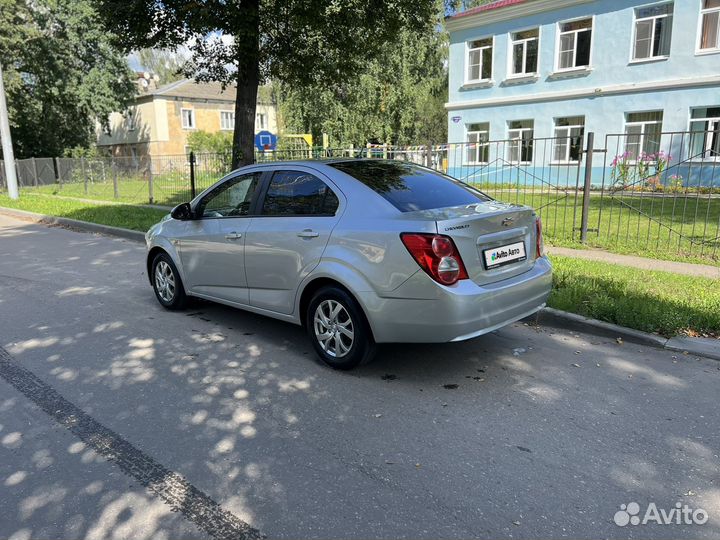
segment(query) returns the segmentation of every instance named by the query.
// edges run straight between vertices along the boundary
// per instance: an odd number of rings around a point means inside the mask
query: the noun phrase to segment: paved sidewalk
[[[599,250],[584,250],[550,246],[546,246],[546,251],[551,255],[557,255],[605,262],[643,269],[664,271],[687,275],[720,279],[720,267],[708,265],[669,261],[626,255],[622,255]]]

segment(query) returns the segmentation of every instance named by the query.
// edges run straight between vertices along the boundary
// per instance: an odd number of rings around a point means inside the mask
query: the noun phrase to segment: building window
[[[264,113],[260,113],[256,114],[256,125],[258,130],[263,130],[267,129],[267,115]]]
[[[131,108],[127,110],[126,119],[127,131],[133,131],[137,129],[137,112],[135,108]]]
[[[195,129],[195,117],[193,109],[181,109],[182,129]]]
[[[673,12],[673,2],[656,6],[639,8],[635,10],[635,33],[633,51],[633,60],[638,60],[667,57],[670,53]]]
[[[466,159],[468,164],[486,164],[489,160],[489,123],[476,123],[467,125],[467,150]]]
[[[220,111],[221,130],[233,130],[235,121],[235,113],[232,111]]]
[[[533,153],[534,120],[520,120],[518,121],[512,121],[508,122],[509,153],[508,158],[511,163],[526,163],[532,161]]]
[[[532,29],[511,34],[511,74],[517,76],[535,74],[538,70],[539,29]]]
[[[582,152],[582,146],[584,134],[584,116],[570,117],[556,118],[554,133],[555,138],[553,152],[553,161],[560,163],[579,163]]]
[[[643,161],[646,156],[650,156],[658,152],[660,148],[663,114],[662,110],[646,112],[626,113],[625,133],[626,137],[625,146],[625,150],[628,154],[628,158],[632,160],[638,159]]]
[[[720,49],[720,0],[703,0],[701,14],[701,28],[699,49],[702,51],[715,50]]]
[[[695,108],[691,109],[691,116],[690,129],[691,133],[690,144],[690,159],[704,158],[720,158],[720,106],[712,107]]]
[[[472,82],[490,80],[492,76],[492,65],[493,37],[472,41],[467,43],[468,50],[467,63],[467,81]]]
[[[592,36],[592,18],[560,23],[559,24],[558,70],[565,70],[589,66]]]

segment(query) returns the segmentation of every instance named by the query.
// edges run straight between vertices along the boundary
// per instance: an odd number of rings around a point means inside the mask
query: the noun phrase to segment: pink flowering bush
[[[661,176],[667,168],[673,157],[661,150],[655,153],[649,153],[643,152],[636,158],[632,152],[627,151],[616,156],[611,163],[611,178],[616,189],[626,189],[631,185],[640,183],[643,187],[653,190],[662,190]]]

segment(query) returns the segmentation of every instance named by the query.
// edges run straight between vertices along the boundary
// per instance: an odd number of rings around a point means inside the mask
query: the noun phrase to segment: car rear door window
[[[338,209],[339,203],[338,197],[326,183],[310,173],[299,171],[277,171],[273,175],[263,202],[262,214],[272,216],[327,215],[334,215]]]
[[[492,199],[488,196],[470,186],[443,174],[409,163],[375,160],[338,161],[329,165],[360,181],[384,198],[402,212],[407,212],[474,204]]]

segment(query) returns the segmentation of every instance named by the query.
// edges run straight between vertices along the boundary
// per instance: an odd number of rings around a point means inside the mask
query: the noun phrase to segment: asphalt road
[[[0,538],[240,538],[376,538],[536,537],[607,538],[717,538],[720,534],[720,418],[720,366],[718,362],[564,330],[518,324],[466,343],[382,347],[376,361],[350,373],[335,372],[317,363],[301,328],[206,302],[182,313],[165,312],[155,301],[144,271],[144,247],[132,242],[0,218]],[[642,515],[650,502],[669,512],[677,502],[705,510],[710,518],[704,525],[615,525],[613,515],[629,502],[639,502]]]

